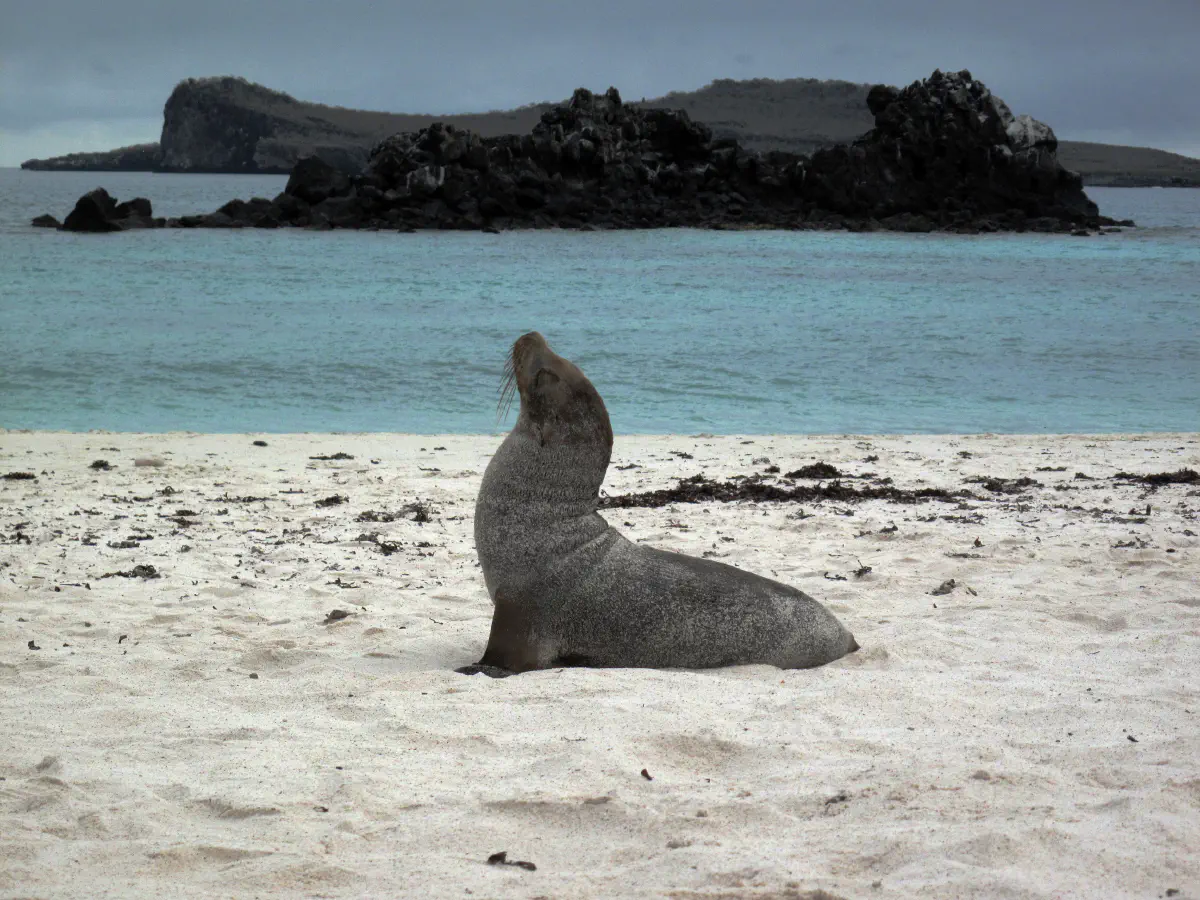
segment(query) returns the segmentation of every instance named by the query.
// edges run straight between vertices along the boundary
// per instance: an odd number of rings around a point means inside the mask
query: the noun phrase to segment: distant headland
[[[351,175],[364,170],[374,145],[393,134],[418,131],[436,122],[472,131],[485,138],[530,131],[555,104],[541,103],[506,111],[444,116],[366,111],[309,103],[238,77],[188,79],[178,84],[166,102],[160,142],[24,162],[22,169],[61,171],[162,171],[167,172],[289,174],[299,159],[314,156]],[[716,139],[735,139],[744,149],[761,152],[780,151],[809,155],[818,150],[854,141],[876,124],[866,101],[872,86],[845,81],[808,79],[721,79],[693,92],[673,92],[663,97],[629,103],[644,109],[682,109],[695,121],[709,127]],[[1200,160],[1154,149],[1059,140],[1056,155],[1065,168],[1080,173],[1085,185],[1200,187]]]

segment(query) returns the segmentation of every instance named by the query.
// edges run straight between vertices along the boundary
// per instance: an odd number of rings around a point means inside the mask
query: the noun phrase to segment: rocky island
[[[1005,103],[968,72],[934,74],[903,89],[874,86],[866,98],[875,126],[856,141],[803,153],[746,150],[736,139],[717,137],[685,112],[625,104],[615,88],[599,95],[579,88],[568,103],[545,110],[529,133],[488,137],[444,122],[389,136],[371,150],[364,170],[352,176],[315,154],[295,164],[284,192],[272,199],[233,200],[212,213],[165,220],[136,215],[111,216],[105,210],[129,209],[101,192],[86,195],[64,225],[68,230],[112,230],[133,227],[210,227],[506,230],[555,227],[577,229],[674,227],[823,229],[979,232],[1003,230],[1072,231],[1082,233],[1111,224],[1085,194],[1080,176],[1058,162],[1055,132],[1027,115],[1014,116]]]
[[[166,102],[160,141],[99,153],[85,153],[25,162],[22,168],[39,170],[212,172],[288,174],[299,159],[313,155],[350,174],[361,172],[375,143],[395,133],[418,131],[438,121],[488,137],[529,131],[554,104],[534,104],[507,111],[443,116],[365,111],[306,102],[238,77],[188,78],[177,85]],[[779,150],[809,155],[819,149],[852,142],[875,125],[866,101],[872,85],[839,80],[758,78],[746,80],[719,79],[698,90],[634,101],[641,109],[683,109],[694,120],[710,127],[716,139],[735,138],[743,148],[764,152]],[[1085,185],[1142,186],[1200,186],[1200,161],[1160,150],[1060,140],[1056,154],[1066,168],[1080,173]]]

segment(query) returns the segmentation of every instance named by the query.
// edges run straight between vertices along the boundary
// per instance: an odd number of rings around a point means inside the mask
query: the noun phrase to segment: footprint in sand
[[[1053,617],[1064,621],[1087,625],[1099,631],[1111,633],[1124,630],[1129,626],[1124,616],[1117,615],[1107,618],[1092,614],[1079,612],[1057,615]]]

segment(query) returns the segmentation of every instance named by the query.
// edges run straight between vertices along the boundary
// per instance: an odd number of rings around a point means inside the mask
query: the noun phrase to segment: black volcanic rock
[[[131,200],[116,204],[111,217],[118,219],[127,219],[133,217],[151,218],[153,215],[151,202],[145,198],[135,198]]]
[[[310,156],[300,159],[293,168],[284,192],[308,204],[318,204],[332,196],[337,196],[347,193],[350,187],[350,178],[322,159]]]
[[[63,222],[61,228],[65,231],[102,233],[141,228],[161,227],[165,220],[152,218],[151,202],[144,198],[135,198],[120,204],[102,188],[97,188],[80,197],[72,211]],[[53,217],[43,216],[39,220]]]
[[[872,116],[878,116],[897,99],[899,92],[895,87],[879,84],[870,88],[866,98],[867,109]]]
[[[267,217],[235,203],[222,208],[222,219],[246,225],[413,229],[490,228],[770,227],[909,231],[1073,230],[1101,225],[1096,207],[1084,194],[1080,179],[1057,163],[1054,131],[1026,116],[1014,117],[1006,105],[967,72],[934,74],[901,90],[880,86],[867,93],[876,126],[855,142],[817,151],[810,157],[782,152],[748,152],[732,139],[718,139],[684,112],[624,104],[615,88],[600,96],[579,88],[567,104],[547,109],[529,134],[486,137],[445,123],[391,136],[373,147],[365,173],[349,178],[320,158],[302,159],[293,170],[285,194],[271,203]]]
[[[42,214],[32,219],[30,224],[34,227],[60,228],[61,224],[54,216],[47,214]]]
[[[966,71],[947,75],[936,70],[930,78],[898,91],[873,89],[868,98],[875,115],[876,127],[853,144],[816,151],[805,168],[805,197],[824,209],[859,218],[870,217],[885,222],[893,216],[925,216],[942,226],[969,226],[981,219],[1002,220],[1003,227],[1017,227],[1023,218],[1049,217],[1064,223],[1095,224],[1099,210],[1084,194],[1080,176],[1063,168],[1056,158],[1057,141],[1051,128],[1026,116],[1014,117],[1006,105]]]
[[[901,90],[882,87],[867,92],[876,126],[854,142],[816,151],[811,157],[778,151],[751,152],[678,111],[624,104],[615,88],[600,96],[579,88],[567,104],[547,109],[528,134],[485,137],[445,122],[390,136],[373,147],[364,171],[349,177],[324,158],[305,157],[294,166],[285,191],[273,200],[231,201],[214,213],[171,220],[180,227],[268,227],[446,229],[708,227],[982,232],[1002,230],[1073,231],[1109,224],[1083,192],[1080,177],[1058,164],[1054,131],[1027,116],[1014,117],[1006,105],[967,72],[935,73]],[[91,219],[121,222],[111,213]]]
[[[80,197],[72,211],[67,216],[63,223],[63,230],[68,231],[102,233],[120,230],[120,226],[113,221],[116,203],[110,195],[102,188],[97,188]]]

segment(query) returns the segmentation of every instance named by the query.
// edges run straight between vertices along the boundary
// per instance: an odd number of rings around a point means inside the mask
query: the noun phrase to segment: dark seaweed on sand
[[[419,524],[431,521],[433,512],[432,508],[420,500],[406,504],[394,512],[369,510],[360,513],[355,520],[359,522],[382,523],[390,523],[401,519],[408,518]]]
[[[1037,487],[1043,487],[1041,483],[1029,477],[1023,477],[1014,479],[980,476],[965,478],[965,482],[979,484],[991,492],[1011,495],[1021,493],[1030,488]]]
[[[661,490],[601,497],[599,508],[661,507],[671,503],[694,503],[712,500],[723,502],[746,500],[765,502],[818,502],[822,500],[853,502],[880,499],[890,502],[910,504],[933,500],[944,502],[957,502],[963,499],[973,499],[974,495],[964,491],[953,492],[938,488],[904,490],[889,486],[852,487],[836,481],[815,485],[782,486],[764,482],[756,477],[720,482],[698,475],[679,481],[675,487]]]
[[[397,542],[388,541],[380,539],[378,533],[363,533],[354,539],[356,542],[364,542],[373,544],[384,556],[389,556],[400,551],[401,545]]]
[[[509,860],[507,857],[507,851],[500,851],[489,856],[486,862],[490,865],[496,865],[516,867],[524,869],[528,871],[536,871],[537,868],[535,864],[529,861],[519,860]]]
[[[853,477],[839,471],[836,467],[824,462],[817,462],[786,473],[784,477],[791,479],[799,478],[810,479],[836,479],[846,477]]]
[[[1132,481],[1156,487],[1169,484],[1193,484],[1200,483],[1200,473],[1194,470],[1185,468],[1177,471],[1142,475],[1124,472],[1120,472],[1110,477],[1115,480]]]
[[[149,564],[140,564],[134,566],[131,570],[111,572],[100,575],[99,578],[104,579],[113,577],[155,579],[162,577],[154,566]]]

